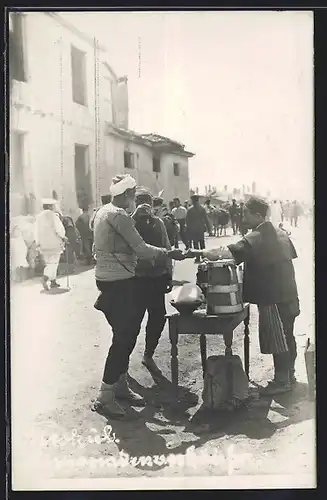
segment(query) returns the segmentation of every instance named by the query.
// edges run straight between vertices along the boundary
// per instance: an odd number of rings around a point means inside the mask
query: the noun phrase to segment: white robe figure
[[[64,249],[65,229],[58,215],[51,210],[47,209],[38,214],[36,218],[36,243],[39,248],[45,264],[44,277],[51,281],[55,281],[56,279],[60,256]]]
[[[270,208],[270,214],[271,222],[276,228],[281,223],[282,217],[282,211],[279,203],[273,203]]]

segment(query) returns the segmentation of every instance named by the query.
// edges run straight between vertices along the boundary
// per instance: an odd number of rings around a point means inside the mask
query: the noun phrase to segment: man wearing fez
[[[171,251],[145,243],[136,229],[132,217],[128,215],[127,211],[132,212],[135,207],[135,201],[136,181],[129,175],[118,175],[113,179],[110,189],[112,201],[99,209],[94,219],[94,242],[96,257],[96,268],[95,272],[96,284],[100,294],[95,304],[96,309],[102,311],[112,330],[112,342],[105,365],[101,387],[94,408],[99,413],[113,419],[122,419],[131,417],[130,413],[121,406],[117,400],[124,400],[133,405],[145,405],[142,397],[131,390],[127,382],[127,374],[130,356],[135,346],[139,329],[139,319],[140,315],[138,299],[138,295],[141,291],[138,280],[134,277],[138,259],[150,261],[171,258],[179,260],[183,259],[182,251],[178,250]]]
[[[298,295],[293,264],[292,260],[298,257],[296,251],[286,232],[274,227],[266,218],[269,206],[264,200],[253,196],[245,205],[244,212],[245,223],[252,231],[244,236],[238,243],[212,250],[201,251],[200,254],[212,261],[222,258],[233,258],[237,265],[244,262],[243,289],[243,301],[258,305],[259,315],[259,336],[261,352],[265,354],[273,354],[274,368],[274,378],[263,390],[263,394],[273,395],[290,391],[296,382],[295,375],[295,362],[297,354],[296,341],[294,335],[294,327],[295,319],[300,313]],[[192,257],[198,255],[200,251],[189,251],[188,256]]]

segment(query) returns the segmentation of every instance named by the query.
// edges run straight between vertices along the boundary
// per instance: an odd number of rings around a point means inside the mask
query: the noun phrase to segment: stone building
[[[10,132],[9,174],[10,178],[10,207],[12,216],[36,213],[40,209],[42,197],[54,197],[59,200],[61,211],[76,218],[82,205],[87,205],[91,208],[100,203],[101,194],[107,192],[110,180],[116,173],[128,172],[135,176],[139,183],[150,188],[154,194],[163,189],[167,201],[175,196],[187,199],[189,194],[188,158],[194,155],[184,150],[184,146],[162,136],[137,134],[129,130],[127,76],[119,77],[109,65],[106,49],[99,44],[97,40],[86,35],[56,13],[46,12],[11,13],[9,26]]]

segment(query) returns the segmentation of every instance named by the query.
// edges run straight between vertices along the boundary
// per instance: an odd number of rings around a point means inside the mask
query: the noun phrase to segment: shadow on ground
[[[171,453],[178,454],[184,454],[190,446],[198,448],[213,439],[222,437],[226,435],[230,436],[245,435],[252,439],[266,439],[270,437],[279,429],[306,420],[314,418],[314,404],[309,402],[307,398],[307,384],[299,383],[292,393],[274,398],[279,406],[273,410],[288,418],[281,423],[273,423],[267,418],[273,402],[272,398],[261,398],[257,401],[253,401],[246,407],[241,408],[233,412],[209,412],[201,405],[191,417],[189,410],[198,405],[198,397],[187,388],[179,388],[176,393],[170,381],[163,376],[152,375],[155,383],[151,388],[142,387],[135,379],[130,378],[130,384],[133,389],[144,397],[148,404],[138,414],[138,419],[128,422],[108,421],[120,441],[118,445],[120,451],[128,453],[130,457],[151,456],[166,456]],[[167,464],[147,466],[138,464],[137,468],[143,470],[162,470]],[[184,427],[183,433],[193,434],[193,440],[181,442],[181,426]],[[172,441],[177,441],[177,445],[170,449],[167,445],[167,435],[171,435]],[[166,424],[172,426],[177,425],[179,429],[164,428]],[[157,424],[156,430],[151,430],[151,424]]]

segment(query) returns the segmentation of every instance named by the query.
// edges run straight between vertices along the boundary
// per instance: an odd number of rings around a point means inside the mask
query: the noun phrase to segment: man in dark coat
[[[93,233],[90,227],[90,215],[87,207],[82,208],[83,212],[77,219],[76,222],[76,227],[81,237],[82,243],[82,250],[86,265],[91,265],[93,258],[92,253],[93,237]]]
[[[211,233],[211,224],[205,209],[200,204],[198,195],[191,196],[192,206],[188,209],[186,217],[187,234],[191,246],[193,244],[193,249],[205,249],[205,233],[206,229],[209,234]],[[196,256],[196,262],[200,262],[200,257]]]
[[[271,350],[261,352],[273,354],[275,376],[273,381],[269,382],[263,393],[267,395],[273,395],[289,391],[296,382],[295,375],[295,363],[297,352],[294,330],[295,319],[300,313],[299,302],[293,262],[297,255],[296,251],[286,232],[275,227],[266,219],[268,204],[263,200],[253,197],[246,203],[244,212],[245,220],[248,226],[252,231],[241,239],[238,243],[230,245],[226,248],[205,251],[201,254],[211,260],[216,260],[220,258],[233,258],[237,265],[244,262],[243,289],[243,301],[258,305],[259,313],[269,310],[272,314],[273,321],[266,323],[266,332],[263,331],[263,337],[272,338]],[[280,347],[276,332],[281,321],[283,333],[282,340],[286,341],[286,347],[283,351]],[[189,251],[188,256],[192,257],[199,252]],[[260,315],[259,317],[259,335],[260,333]]]

